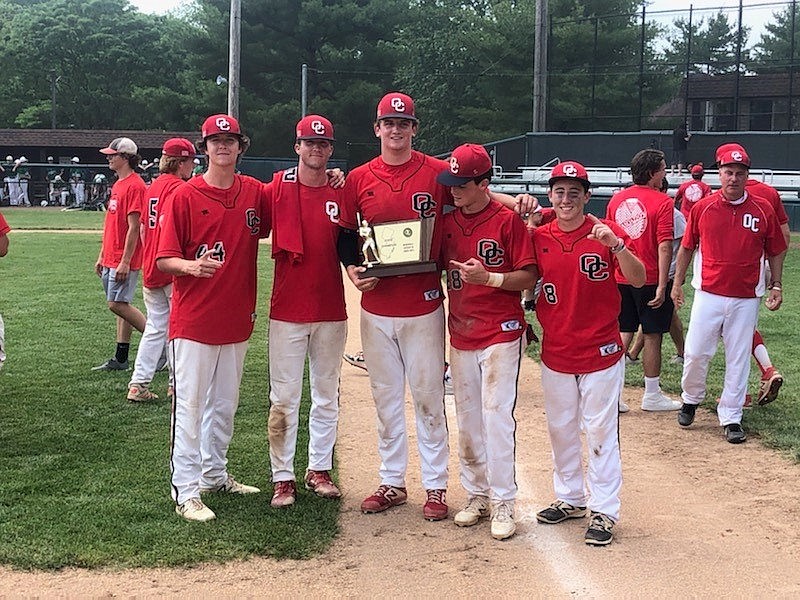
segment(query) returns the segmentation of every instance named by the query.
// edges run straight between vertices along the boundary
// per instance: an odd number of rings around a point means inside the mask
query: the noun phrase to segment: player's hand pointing
[[[590,239],[594,239],[608,247],[614,248],[619,244],[620,238],[613,232],[609,226],[602,222],[594,215],[588,212],[586,216],[593,224],[592,230],[588,237]]]
[[[214,250],[209,250],[198,259],[189,262],[186,269],[186,274],[189,275],[200,278],[210,278],[222,267],[223,263],[213,257]]]
[[[458,269],[462,280],[468,283],[479,285],[485,285],[489,275],[480,261],[473,257],[463,262],[459,262],[454,260],[450,260],[450,265]]]

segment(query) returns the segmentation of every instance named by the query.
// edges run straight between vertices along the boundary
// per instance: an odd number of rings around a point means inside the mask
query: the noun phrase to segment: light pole
[[[228,97],[228,114],[238,119],[239,115],[240,62],[241,46],[241,0],[231,0],[230,17],[229,56]]]
[[[51,85],[51,129],[56,129],[56,86],[57,82],[60,78],[58,77],[55,69],[51,69],[49,72]]]

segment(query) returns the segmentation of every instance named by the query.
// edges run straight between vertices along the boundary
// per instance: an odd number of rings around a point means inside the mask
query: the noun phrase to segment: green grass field
[[[13,231],[9,255],[0,261],[0,312],[5,318],[8,359],[0,375],[0,560],[17,568],[54,569],[70,565],[126,567],[131,566],[183,565],[260,555],[301,558],[326,550],[337,531],[339,502],[322,500],[301,489],[296,507],[281,511],[269,507],[271,490],[266,432],[268,401],[266,346],[267,301],[272,279],[268,247],[262,250],[259,289],[259,317],[247,357],[235,433],[229,453],[229,469],[239,480],[262,487],[262,494],[238,497],[208,495],[207,502],[218,515],[217,521],[206,524],[187,523],[176,515],[169,494],[169,404],[166,400],[166,373],[158,374],[153,387],[163,398],[155,403],[131,404],[124,399],[130,372],[93,372],[89,369],[112,355],[115,341],[115,323],[106,305],[93,265],[99,249],[100,235],[78,233],[69,235]],[[40,222],[72,228],[100,227],[102,214],[35,209],[4,210],[13,229],[27,226],[35,215]],[[307,433],[303,423],[298,443],[297,472],[303,474],[306,464]],[[302,414],[307,416],[309,400],[305,397]],[[140,296],[134,302],[143,309]]]

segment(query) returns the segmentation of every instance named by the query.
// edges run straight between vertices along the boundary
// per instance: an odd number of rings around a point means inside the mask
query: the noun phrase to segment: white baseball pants
[[[248,342],[223,345],[208,345],[186,339],[175,339],[170,342],[170,357],[175,375],[175,392],[172,405],[170,466],[171,470],[172,498],[179,504],[200,496],[199,486],[212,487],[223,484],[227,479],[227,451],[233,434],[234,416],[238,406],[239,389]]]
[[[592,511],[600,512],[618,522],[620,513],[620,493],[622,482],[622,471],[618,429],[619,423],[618,404],[624,382],[624,359],[604,370],[581,375],[560,373],[541,365],[541,378],[554,465],[553,483],[557,498],[574,506],[587,506]],[[588,453],[588,466],[585,478],[583,469],[581,431],[585,434]]]
[[[294,465],[305,361],[308,355],[311,399],[309,427],[308,470],[329,471],[333,465],[333,453],[336,439],[339,409],[340,372],[347,332],[347,321],[295,323],[270,319],[269,335],[270,408],[268,425],[269,447],[273,482],[295,480]]]
[[[31,206],[28,193],[29,183],[29,179],[19,179],[19,205],[27,206]]]
[[[459,454],[461,483],[469,496],[487,496],[493,501],[514,501],[517,490],[515,479],[515,439],[516,423],[513,413],[517,399],[518,379],[524,347],[523,337],[514,341],[495,344],[481,350],[467,351],[450,347],[450,361],[459,431]]]
[[[167,338],[172,292],[172,283],[160,288],[151,288],[143,287],[143,297],[146,308],[146,326],[141,338],[138,348],[131,383],[150,384],[155,374],[157,365],[167,342]]]
[[[21,193],[20,180],[16,177],[8,177],[4,179],[7,184],[9,196],[9,203],[11,206],[15,206],[19,205],[20,197]]]
[[[408,461],[408,446],[405,415],[405,382],[408,381],[415,408],[418,451],[420,455],[422,482],[425,489],[446,489],[448,478],[448,435],[444,405],[444,312],[441,306],[433,312],[415,317],[387,317],[372,314],[361,309],[361,334],[365,361],[369,374],[372,393],[377,412],[378,450],[382,461],[379,471],[382,484],[404,488]]]
[[[757,324],[760,298],[730,298],[696,289],[686,338],[682,382],[682,400],[688,404],[700,404],[705,397],[707,376],[710,363],[717,349],[718,341],[722,338],[725,354],[725,368],[724,385],[717,412],[721,426],[733,423],[741,423],[750,369],[750,359],[753,335]]]
[[[75,206],[82,206],[85,201],[85,182],[78,182],[76,183],[71,183],[71,188],[73,193],[75,197]]]

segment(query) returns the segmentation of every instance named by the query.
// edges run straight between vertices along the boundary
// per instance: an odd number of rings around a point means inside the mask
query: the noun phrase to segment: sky
[[[685,16],[686,12],[682,14],[674,11],[688,11],[690,4],[696,10],[699,17],[715,15],[716,10],[703,10],[724,8],[732,23],[737,19],[738,0],[648,0],[647,13],[657,13],[661,11],[670,11],[662,15],[652,15],[658,19],[663,19],[668,23],[678,17]],[[751,27],[751,44],[756,41],[759,35],[763,30],[763,25],[771,19],[772,13],[787,5],[779,0],[774,0],[774,6],[772,0],[743,0],[743,6],[757,7],[744,10],[745,23]],[[139,8],[142,12],[162,14],[187,3],[190,0],[130,0],[133,5]]]

